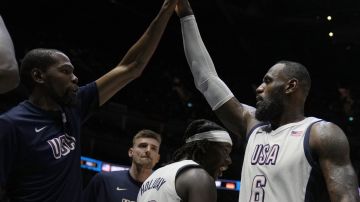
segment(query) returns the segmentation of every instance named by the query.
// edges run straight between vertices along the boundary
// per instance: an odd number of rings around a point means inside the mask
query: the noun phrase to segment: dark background
[[[250,105],[254,104],[254,90],[270,66],[282,59],[299,61],[307,67],[312,75],[313,85],[306,107],[307,115],[317,116],[334,122],[340,125],[349,137],[352,161],[357,172],[359,165],[359,90],[357,70],[360,66],[360,0],[294,0],[290,1],[254,0],[194,0],[191,1],[203,39],[211,55],[220,76],[227,84],[239,100]],[[155,54],[141,77],[131,83],[117,94],[94,116],[83,127],[82,147],[83,155],[110,162],[126,165],[130,164],[127,154],[133,135],[142,128],[152,129],[162,134],[164,139],[161,149],[162,159],[158,166],[170,160],[172,152],[182,144],[182,135],[188,122],[196,118],[206,118],[220,123],[200,93],[195,89],[192,78],[183,53],[180,24],[175,14],[171,19]],[[116,0],[68,1],[64,0],[14,1],[2,0],[0,4],[0,12],[13,39],[19,63],[27,50],[39,47],[56,48],[66,52],[73,63],[81,85],[96,79],[114,67],[131,46],[141,35],[157,13],[163,1],[159,0]],[[240,180],[243,147],[234,136],[235,145],[232,153],[233,163],[223,178]],[[25,87],[21,86],[16,90],[1,96],[1,110],[5,110],[26,98]],[[237,193],[228,191],[219,191],[219,202],[237,201]],[[352,100],[350,110],[345,110],[345,100],[340,98],[339,88],[351,91],[351,95],[347,98]],[[84,170],[85,185],[93,173]],[[328,32],[333,32],[335,37],[329,37]],[[332,15],[332,21],[327,20],[328,15]]]

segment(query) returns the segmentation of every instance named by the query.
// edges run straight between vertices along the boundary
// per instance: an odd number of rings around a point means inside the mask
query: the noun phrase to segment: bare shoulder
[[[215,183],[214,179],[202,168],[198,167],[190,167],[180,172],[176,179],[176,191],[182,200],[183,201],[192,202],[190,201],[203,202],[215,202],[217,197]]]
[[[176,179],[176,184],[182,184],[191,187],[196,187],[199,185],[204,185],[209,184],[214,185],[214,180],[203,168],[199,167],[190,167],[181,171],[178,175]]]
[[[337,159],[333,157],[341,157],[345,154],[348,154],[349,150],[349,144],[346,135],[340,127],[333,123],[324,121],[319,122],[314,124],[311,129],[310,144],[311,148],[316,152],[318,156],[327,157],[325,156],[331,157],[334,159]]]

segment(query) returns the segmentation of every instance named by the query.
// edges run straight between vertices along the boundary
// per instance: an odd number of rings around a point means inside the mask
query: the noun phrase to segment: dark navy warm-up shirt
[[[0,116],[0,187],[5,188],[7,194],[12,201],[31,202],[82,202],[82,182],[80,166],[80,131],[81,125],[86,119],[98,106],[98,95],[96,83],[94,82],[80,88],[77,95],[78,103],[73,107],[65,107],[60,111],[45,111],[35,106],[28,101],[25,101]]]
[[[135,202],[137,198],[138,192],[140,188],[142,183],[134,180],[130,175],[129,171],[118,171],[99,173],[92,178],[85,190],[84,195],[84,202]]]

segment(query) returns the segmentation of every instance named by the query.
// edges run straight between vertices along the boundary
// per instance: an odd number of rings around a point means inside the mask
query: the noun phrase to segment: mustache
[[[256,96],[256,101],[263,101],[264,99],[259,95]]]

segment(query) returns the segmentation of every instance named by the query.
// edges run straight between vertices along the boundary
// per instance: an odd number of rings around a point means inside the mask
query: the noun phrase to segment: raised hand
[[[188,0],[178,0],[176,7],[175,6],[175,11],[180,18],[185,17],[183,16],[193,15],[193,13],[192,9]]]

